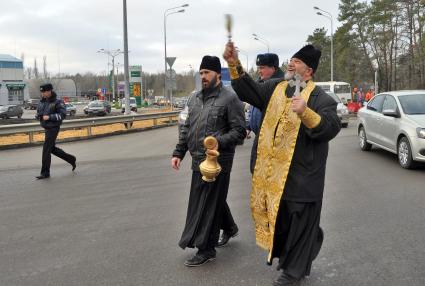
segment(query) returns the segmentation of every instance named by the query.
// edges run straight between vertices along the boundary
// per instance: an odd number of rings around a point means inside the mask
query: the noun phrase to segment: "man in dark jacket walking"
[[[246,135],[243,103],[238,98],[231,88],[223,86],[221,82],[221,66],[219,58],[212,56],[205,56],[200,66],[200,74],[202,81],[202,91],[198,92],[191,97],[188,103],[188,116],[185,123],[182,127],[179,136],[179,141],[172,155],[171,164],[174,169],[178,170],[187,150],[192,155],[192,177],[188,209],[185,227],[179,245],[183,249],[187,247],[198,248],[198,252],[192,258],[185,261],[185,265],[190,267],[198,266],[215,259],[216,253],[215,249],[217,245],[221,228],[230,237],[237,234],[238,229],[233,219],[226,201],[230,179],[230,176],[236,145],[241,144]],[[219,155],[218,161],[223,169],[214,182],[207,183],[202,180],[199,165],[206,157],[203,142],[206,136],[213,136],[217,139]]]
[[[68,162],[72,167],[72,171],[74,171],[76,167],[76,157],[65,152],[61,149],[55,146],[56,141],[63,118],[64,120],[66,115],[66,110],[64,102],[62,100],[58,99],[56,94],[53,90],[52,84],[47,83],[40,86],[42,98],[38,106],[36,117],[40,122],[41,126],[45,129],[45,140],[43,146],[41,174],[35,178],[40,179],[45,179],[50,177],[51,154],[52,154]]]

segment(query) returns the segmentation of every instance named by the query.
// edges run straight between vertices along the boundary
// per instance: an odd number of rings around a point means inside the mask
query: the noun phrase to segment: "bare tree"
[[[45,54],[43,57],[43,78],[46,79],[50,76],[48,76],[47,67],[47,58]]]
[[[34,66],[33,70],[34,78],[38,79],[39,77],[39,73],[37,65],[37,60],[35,57],[34,62]]]

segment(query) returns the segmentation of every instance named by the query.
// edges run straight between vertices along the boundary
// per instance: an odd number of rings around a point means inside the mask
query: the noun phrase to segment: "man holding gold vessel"
[[[179,134],[179,141],[172,155],[171,165],[177,171],[187,151],[192,155],[192,177],[189,201],[185,227],[179,245],[183,250],[187,247],[198,249],[197,253],[191,258],[185,261],[185,265],[190,267],[199,266],[214,259],[216,255],[215,247],[218,243],[221,227],[224,236],[227,240],[238,233],[238,228],[233,219],[226,201],[230,179],[230,175],[236,146],[242,143],[246,135],[244,109],[243,104],[231,88],[223,86],[221,82],[221,66],[219,58],[214,56],[204,56],[200,68],[200,74],[202,82],[202,90],[193,95],[188,102],[188,116]],[[205,173],[201,174],[202,170],[207,171],[211,169],[215,169],[214,175]],[[215,167],[208,164],[218,159]],[[207,157],[206,151],[208,155],[208,161],[204,161]],[[220,173],[215,179],[216,173]]]
[[[340,130],[340,121],[336,112],[336,102],[319,87],[314,85],[313,76],[318,66],[321,52],[311,45],[305,46],[292,57],[283,79],[270,80],[262,84],[254,81],[243,70],[233,43],[227,42],[223,56],[228,63],[232,81],[232,86],[240,99],[260,109],[263,114],[262,123],[259,134],[257,149],[254,153],[254,171],[252,181],[251,208],[254,221],[257,245],[269,251],[268,264],[272,263],[273,258],[279,258],[278,270],[283,270],[273,285],[297,285],[302,278],[309,275],[312,263],[318,254],[323,240],[323,231],[319,226],[324,186],[326,163],[328,152],[328,142],[336,136]]]

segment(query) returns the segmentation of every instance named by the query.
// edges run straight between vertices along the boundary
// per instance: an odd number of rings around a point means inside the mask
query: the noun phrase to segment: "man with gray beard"
[[[243,70],[233,43],[227,42],[223,56],[228,63],[233,87],[240,99],[260,109],[263,115],[254,165],[254,171],[252,181],[251,204],[252,215],[255,223],[256,243],[269,252],[267,262],[271,265],[273,258],[279,258],[278,269],[283,271],[272,285],[298,285],[302,278],[310,274],[312,262],[318,254],[323,240],[323,232],[319,225],[324,187],[326,164],[329,146],[328,142],[336,136],[340,130],[340,121],[336,112],[336,102],[313,82],[313,76],[318,66],[321,52],[311,45],[307,45],[292,56],[284,79],[270,80],[262,84],[256,82]]]

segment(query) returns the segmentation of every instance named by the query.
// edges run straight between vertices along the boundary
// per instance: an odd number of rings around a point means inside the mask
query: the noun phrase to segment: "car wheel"
[[[358,135],[359,139],[359,144],[362,151],[370,151],[372,147],[372,144],[368,143],[367,140],[366,133],[364,129],[364,127],[360,127]]]
[[[342,127],[345,128],[349,127],[348,126],[348,123],[342,123]]]
[[[403,168],[407,169],[411,169],[415,167],[416,165],[412,157],[412,153],[409,141],[406,137],[403,137],[399,140],[397,149],[398,151],[398,159],[399,163]]]

